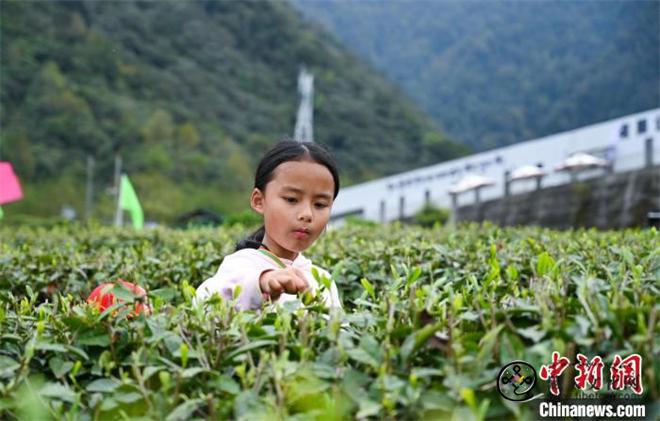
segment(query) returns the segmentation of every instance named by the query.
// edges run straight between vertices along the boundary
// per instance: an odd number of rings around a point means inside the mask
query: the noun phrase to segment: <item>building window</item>
[[[425,203],[426,205],[430,204],[430,196],[431,194],[430,190],[425,190],[425,199],[424,197]]]
[[[623,124],[620,128],[619,134],[621,138],[627,138],[628,136],[628,124]]]
[[[405,197],[404,196],[400,196],[399,203],[399,219],[403,219],[404,215],[405,199]]]
[[[656,130],[659,131],[660,131],[660,117],[659,115],[656,119]]]
[[[384,200],[381,200],[380,203],[380,210],[379,208],[380,214],[380,222],[383,223],[385,222],[385,217],[386,205]]]
[[[647,124],[645,119],[644,119],[637,121],[637,130],[638,134],[641,134],[646,132],[647,128]]]

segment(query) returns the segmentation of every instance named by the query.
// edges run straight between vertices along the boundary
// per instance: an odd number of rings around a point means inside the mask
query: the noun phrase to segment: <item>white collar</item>
[[[289,265],[303,269],[310,270],[312,265],[311,260],[306,257],[301,253],[299,253],[293,261],[289,259],[284,258],[277,256],[281,261],[287,265]],[[257,253],[259,256],[264,257],[263,253],[260,252],[259,249],[248,248],[237,251],[240,252],[252,254]]]

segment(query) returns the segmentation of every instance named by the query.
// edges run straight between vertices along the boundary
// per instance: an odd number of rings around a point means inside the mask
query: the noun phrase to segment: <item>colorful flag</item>
[[[0,205],[12,202],[17,201],[23,198],[23,193],[18,179],[13,170],[12,165],[8,162],[0,162]]]
[[[134,189],[127,175],[123,174],[121,178],[120,193],[120,208],[129,211],[131,215],[133,226],[138,229],[143,229],[143,211]]]

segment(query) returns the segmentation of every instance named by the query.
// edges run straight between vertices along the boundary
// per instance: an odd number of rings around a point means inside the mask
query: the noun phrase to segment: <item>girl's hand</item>
[[[286,268],[269,270],[262,272],[259,281],[259,285],[262,292],[267,294],[274,300],[278,299],[282,293],[295,294],[303,292],[307,290],[308,286],[307,282],[303,273],[300,269],[290,266]]]

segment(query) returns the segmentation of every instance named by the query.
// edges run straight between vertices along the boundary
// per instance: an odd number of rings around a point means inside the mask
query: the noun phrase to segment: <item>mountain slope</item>
[[[81,211],[85,158],[88,154],[96,158],[96,181],[99,191],[111,182],[114,151],[119,151],[145,205],[147,217],[164,221],[192,207],[203,206],[224,211],[245,209],[256,163],[264,151],[278,139],[292,133],[298,101],[296,86],[299,68],[305,64],[315,75],[315,134],[318,141],[330,146],[340,163],[344,185],[446,159],[465,153],[466,148],[447,140],[427,118],[390,83],[349,54],[329,36],[305,22],[287,3],[198,1],[192,2],[2,2],[2,72],[0,76],[2,140],[1,158],[13,161],[29,193],[25,201],[12,206],[18,211],[49,216],[66,203]],[[108,195],[97,194],[98,212],[110,209]]]
[[[327,26],[357,54],[366,58],[413,97],[451,137],[482,150],[543,136],[660,106],[660,2],[576,2],[572,1],[506,2],[484,1],[456,2],[387,1],[371,2],[320,1],[292,0],[294,4],[310,18]]]

